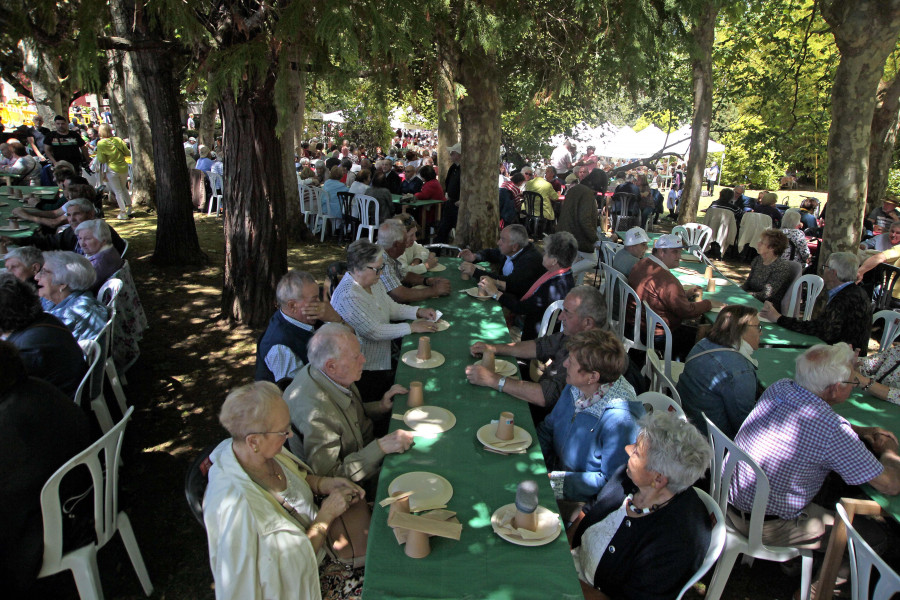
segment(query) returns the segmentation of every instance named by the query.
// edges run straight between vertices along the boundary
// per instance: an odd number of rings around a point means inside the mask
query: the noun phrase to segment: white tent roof
[[[560,134],[553,136],[549,142],[556,147],[567,138],[577,141],[580,147],[587,145],[595,146],[597,155],[618,158],[646,158],[663,149],[663,144],[668,143],[666,150],[684,155],[689,151],[691,127],[687,125],[669,134],[666,142],[666,133],[652,124],[639,132],[635,132],[631,127],[618,127],[608,122],[595,127],[582,123],[573,128],[570,135]],[[725,150],[724,146],[710,139],[707,152],[721,152]]]
[[[322,115],[322,120],[327,121],[338,123],[344,123],[345,121],[341,111],[336,111],[331,113],[326,113]]]

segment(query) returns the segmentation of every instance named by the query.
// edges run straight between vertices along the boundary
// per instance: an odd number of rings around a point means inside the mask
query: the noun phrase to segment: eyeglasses
[[[377,275],[379,275],[384,271],[385,267],[383,264],[381,267],[375,267],[367,265],[366,264],[365,268],[373,270]]]
[[[269,434],[282,436],[285,438],[292,437],[292,433],[291,429],[286,431],[264,432],[251,432],[246,435],[269,435]]]
[[[38,271],[37,275],[42,276],[48,276],[53,275],[53,273],[44,267],[43,267]]]

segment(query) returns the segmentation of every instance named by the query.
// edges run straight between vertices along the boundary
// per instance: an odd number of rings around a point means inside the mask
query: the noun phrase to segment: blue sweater
[[[308,362],[307,351],[307,346],[314,332],[305,330],[291,323],[286,319],[280,310],[276,310],[270,321],[266,330],[258,342],[255,381],[268,381],[277,383],[274,375],[265,362],[266,357],[273,346],[280,345],[287,346],[304,365]]]
[[[565,387],[551,413],[539,426],[537,432],[548,470],[565,472],[563,494],[564,499],[575,501],[588,501],[595,497],[611,475],[628,460],[624,447],[635,442],[639,429],[636,422],[645,412],[642,404],[637,401],[634,389],[621,375],[614,383],[602,401],[575,415],[574,403],[579,391],[569,384]]]

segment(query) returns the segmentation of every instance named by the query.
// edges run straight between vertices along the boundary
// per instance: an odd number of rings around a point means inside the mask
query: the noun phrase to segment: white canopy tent
[[[665,150],[686,156],[689,152],[691,133],[691,126],[687,125],[669,134],[667,139],[666,133],[652,124],[638,133],[628,126],[620,128],[608,122],[595,127],[582,123],[572,129],[572,134],[568,136],[561,134],[552,137],[550,141],[555,147],[561,144],[567,137],[576,141],[580,145],[590,145],[595,147],[597,155],[618,158],[646,158],[662,150],[665,143]],[[726,147],[710,139],[707,146],[708,152],[724,152]]]

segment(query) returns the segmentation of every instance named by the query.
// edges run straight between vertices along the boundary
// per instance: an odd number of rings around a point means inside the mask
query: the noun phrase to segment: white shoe
[[[128,220],[129,218],[128,214],[124,211],[121,211],[117,216],[118,221],[119,220]]]
[[[132,205],[128,205],[126,208],[126,215],[130,217],[131,216],[133,211],[133,207]]]

